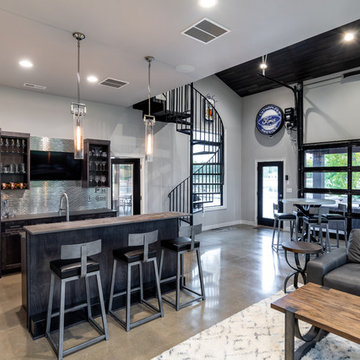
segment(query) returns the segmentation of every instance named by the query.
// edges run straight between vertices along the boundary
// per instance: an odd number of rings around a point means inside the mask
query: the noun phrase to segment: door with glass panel
[[[140,159],[112,159],[112,209],[117,210],[118,212],[118,216],[127,216],[140,214]]]
[[[257,221],[258,225],[272,226],[274,218],[273,213],[273,204],[279,204],[279,211],[282,211],[282,204],[279,200],[283,198],[283,162],[277,162],[259,162],[257,171],[258,173],[258,184],[257,195],[258,199],[257,214]]]

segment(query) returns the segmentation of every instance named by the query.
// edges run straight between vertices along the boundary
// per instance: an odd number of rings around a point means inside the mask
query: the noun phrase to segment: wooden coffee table
[[[297,290],[277,300],[271,304],[271,308],[285,313],[285,360],[294,360],[300,359],[320,340],[330,332],[347,339],[360,344],[360,297],[333,289],[328,288],[312,283],[308,283]],[[301,335],[298,325],[298,320],[305,321],[313,326],[306,335]],[[295,336],[305,342],[295,352],[294,345],[294,338]]]
[[[291,277],[294,277],[294,286],[296,290],[298,287],[298,278],[300,274],[303,278],[303,282],[305,285],[307,281],[306,276],[306,268],[307,264],[310,259],[310,254],[316,254],[317,256],[322,253],[322,247],[318,244],[311,243],[302,241],[286,241],[282,243],[282,246],[285,251],[285,259],[288,264],[294,271],[285,278],[284,283],[284,293],[287,293],[287,284]],[[296,267],[291,264],[288,259],[288,252],[292,252],[294,255]],[[302,266],[299,258],[299,254],[304,254],[305,258],[303,266]]]

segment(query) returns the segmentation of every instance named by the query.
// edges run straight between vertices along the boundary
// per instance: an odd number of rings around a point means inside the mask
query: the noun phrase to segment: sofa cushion
[[[360,263],[348,263],[335,269],[324,276],[323,282],[324,286],[346,292],[356,295],[360,295]]]
[[[353,229],[350,234],[349,238],[349,242],[350,244],[348,250],[348,261],[351,262],[356,263],[360,263],[360,229]]]

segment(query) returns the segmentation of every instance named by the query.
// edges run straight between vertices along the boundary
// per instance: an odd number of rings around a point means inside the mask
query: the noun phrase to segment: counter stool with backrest
[[[113,252],[114,257],[112,275],[108,312],[116,320],[128,331],[133,328],[160,317],[163,317],[163,308],[161,296],[160,283],[156,257],[157,253],[155,249],[152,248],[148,245],[155,243],[158,239],[158,230],[156,230],[151,232],[128,235],[128,247],[115,250]],[[144,299],[143,282],[143,264],[152,262],[154,267],[155,281],[158,304],[158,308],[157,308]],[[140,290],[140,303],[146,305],[150,310],[156,312],[148,316],[131,323],[131,293]],[[127,263],[127,286],[126,291],[114,293],[117,265],[119,261]],[[125,321],[113,311],[113,302],[114,298],[126,294],[126,317]],[[138,266],[139,268],[140,287],[135,288],[131,288],[131,269]]]
[[[51,275],[49,301],[48,306],[46,329],[46,336],[55,352],[60,360],[67,355],[103,340],[108,340],[108,330],[102,289],[100,275],[99,264],[88,257],[94,255],[101,253],[101,239],[96,241],[73,245],[61,245],[61,258],[50,262]],[[90,324],[100,335],[95,338],[91,339],[70,348],[64,350],[63,346],[64,338],[64,315],[69,312],[78,310],[87,307],[88,320]],[[85,285],[87,302],[65,310],[66,288],[66,284],[79,279],[85,279]],[[93,319],[90,298],[89,277],[96,277],[103,327],[102,329]],[[60,292],[60,307],[59,312],[52,313],[55,280],[56,276],[61,281]],[[51,319],[59,315],[59,330],[58,343],[56,344],[51,335]]]
[[[272,249],[277,252],[279,251],[280,242],[280,238],[281,224],[285,221],[289,221],[290,223],[290,240],[294,239],[293,238],[293,233],[295,226],[296,221],[296,217],[297,216],[292,213],[279,213],[279,205],[274,203],[273,206],[274,223],[273,224],[272,245]],[[277,241],[276,243],[274,242],[275,238],[275,233],[277,229]]]
[[[197,225],[181,227],[179,231],[179,237],[161,241],[162,249],[160,263],[160,278],[161,280],[164,255],[165,250],[175,253],[177,257],[176,264],[176,297],[175,302],[164,297],[163,300],[173,306],[177,311],[184,307],[185,307],[196,301],[205,300],[204,282],[200,254],[200,242],[195,240],[196,235],[201,233],[202,229],[202,224]],[[200,293],[191,289],[185,285],[184,269],[183,262],[183,256],[185,253],[194,252],[196,252],[201,292]],[[190,300],[180,304],[180,291],[182,290],[196,296]],[[161,282],[165,282],[174,279],[174,277],[170,278],[162,279]]]
[[[320,206],[311,206],[309,209],[309,216],[303,216],[304,227],[307,227],[307,241],[310,242],[311,240],[311,231],[312,229],[315,237],[316,226],[319,228],[318,243],[323,246],[324,250],[330,252],[331,250],[328,221],[326,217],[328,210],[327,208]],[[322,238],[323,232],[323,226],[326,231],[325,244]],[[302,240],[304,240],[304,232],[302,235]]]
[[[340,221],[343,225],[344,236],[345,242],[345,246],[347,249],[347,230],[346,209],[346,205],[344,204],[338,204],[338,209],[336,210],[330,210],[328,214],[324,215],[328,221],[332,221],[336,222],[336,234],[337,246],[339,249],[339,227],[338,225]]]

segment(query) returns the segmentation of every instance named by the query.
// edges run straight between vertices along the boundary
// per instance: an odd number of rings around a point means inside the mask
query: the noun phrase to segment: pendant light
[[[153,161],[153,153],[154,141],[153,130],[155,123],[155,117],[151,115],[151,94],[150,79],[151,63],[154,59],[154,57],[150,56],[146,56],[145,59],[148,63],[148,114],[144,115],[145,133],[145,160],[149,162]]]
[[[71,112],[73,116],[74,128],[74,159],[84,159],[84,132],[83,121],[85,117],[86,113],[86,105],[80,102],[80,41],[84,39],[85,35],[79,32],[74,32],[73,35],[77,42],[77,102],[71,102]]]

